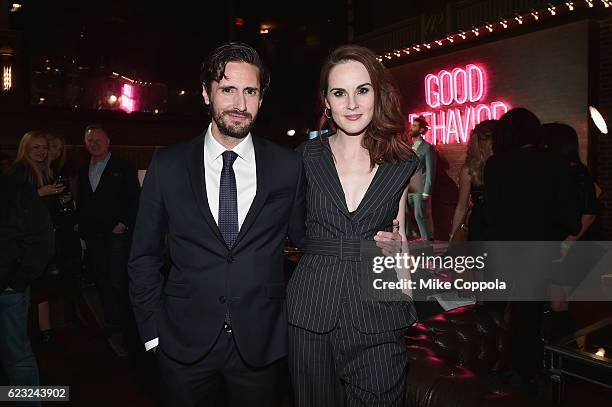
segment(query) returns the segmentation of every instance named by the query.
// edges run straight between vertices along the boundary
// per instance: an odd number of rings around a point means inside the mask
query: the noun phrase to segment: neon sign
[[[464,67],[456,67],[451,70],[442,70],[435,74],[427,74],[424,80],[425,94],[425,102],[431,110],[409,114],[409,120],[411,124],[416,117],[423,116],[430,126],[430,130],[426,136],[430,138],[431,144],[448,144],[452,142],[461,143],[467,143],[471,132],[476,125],[482,121],[492,119],[498,119],[511,108],[507,103],[500,101],[485,103],[487,75],[483,67],[473,64],[469,64]]]
[[[135,108],[135,101],[134,97],[133,86],[127,84],[123,84],[122,89],[120,108],[128,113],[134,112]]]

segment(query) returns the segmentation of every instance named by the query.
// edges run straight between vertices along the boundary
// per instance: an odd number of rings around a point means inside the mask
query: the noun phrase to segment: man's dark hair
[[[493,146],[494,154],[498,154],[514,150],[526,145],[540,146],[541,142],[541,125],[539,120],[535,114],[524,108],[513,108],[506,113],[499,119],[498,124],[493,133]]]
[[[579,154],[579,145],[578,136],[574,128],[566,124],[560,123],[547,123],[542,125],[542,145],[543,145],[553,151],[562,155],[571,161],[577,163],[581,162]]]
[[[425,130],[424,134],[425,133],[428,131],[429,127],[428,123],[427,122],[423,116],[420,116],[414,119],[413,118],[413,122],[418,124],[421,129]]]
[[[200,74],[200,80],[209,95],[212,81],[220,82],[224,76],[227,63],[232,62],[242,62],[254,65],[259,69],[260,97],[262,97],[269,87],[270,81],[269,74],[259,55],[255,49],[249,45],[238,42],[231,42],[222,45],[215,49],[202,64]]]
[[[109,134],[107,130],[101,125],[96,123],[93,123],[86,126],[84,133],[85,134],[86,134],[91,131],[95,130],[99,130],[103,131],[109,138]]]

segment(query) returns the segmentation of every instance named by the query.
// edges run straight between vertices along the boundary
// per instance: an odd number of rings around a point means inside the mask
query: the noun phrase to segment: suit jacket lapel
[[[89,181],[89,169],[88,167],[87,177],[88,183],[91,190],[95,193],[101,190],[104,184],[105,178],[109,176],[109,175],[112,171],[113,163],[113,158],[112,153],[104,168],[101,175],[97,186],[95,192],[91,186],[91,181]]]
[[[225,245],[225,241],[222,236],[210,209],[208,202],[206,187],[205,176],[204,155],[203,151],[204,147],[204,134],[193,141],[190,150],[188,148],[186,160],[191,184],[194,195],[196,199],[197,205],[206,221],[217,238]]]
[[[414,155],[411,160],[406,162],[395,164],[384,163],[379,166],[370,186],[362,200],[354,216],[354,221],[359,221],[364,218],[367,214],[382,204],[392,199],[393,195],[406,187],[409,179],[417,168],[418,161]]]
[[[312,164],[309,168],[314,179],[320,180],[317,184],[329,198],[336,207],[348,218],[350,217],[343,190],[333,159],[326,136],[321,136],[324,138],[319,142],[313,143],[311,153],[313,159]]]
[[[379,165],[373,178],[355,213],[354,212],[353,218],[355,221],[359,220],[372,209],[375,202],[384,202],[379,199],[381,195],[385,195],[385,187],[389,187],[388,183],[389,171],[389,164],[384,163]]]
[[[271,183],[275,176],[273,166],[268,163],[274,163],[274,157],[270,155],[266,147],[258,137],[252,136],[253,145],[255,154],[257,186],[256,194],[250,207],[234,244],[234,249],[238,246],[240,242],[252,226],[265,203],[271,188]]]
[[[84,167],[79,176],[79,183],[80,181],[79,188],[80,188],[84,185],[86,186],[88,193],[93,194],[94,192],[92,188],[90,179],[89,178],[89,169],[90,163],[89,163]]]

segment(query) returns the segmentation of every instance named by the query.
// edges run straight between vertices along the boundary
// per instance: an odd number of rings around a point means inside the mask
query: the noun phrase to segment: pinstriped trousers
[[[296,407],[335,407],[348,406],[389,407],[403,405],[408,363],[404,334],[405,329],[373,334],[362,333],[353,327],[346,302],[341,305],[338,323],[332,331],[327,333],[317,333],[289,324],[289,365],[291,372]]]

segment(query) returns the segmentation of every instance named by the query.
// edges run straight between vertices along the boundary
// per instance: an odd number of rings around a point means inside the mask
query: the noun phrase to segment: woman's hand
[[[374,240],[378,243],[375,244],[382,250],[383,255],[388,256],[394,256],[398,253],[402,253],[402,237],[399,231],[399,222],[396,218],[393,222],[393,231],[391,232],[380,231],[374,236]]]
[[[67,187],[61,184],[55,183],[56,184],[45,185],[41,187],[37,190],[39,196],[43,197],[44,196],[56,195],[62,193],[65,189]]]

